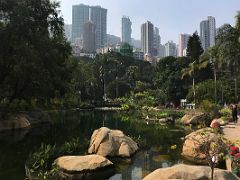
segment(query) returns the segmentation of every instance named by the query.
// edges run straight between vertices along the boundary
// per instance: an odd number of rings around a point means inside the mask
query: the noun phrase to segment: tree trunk
[[[211,180],[213,180],[214,174],[214,167],[212,165],[211,170]]]

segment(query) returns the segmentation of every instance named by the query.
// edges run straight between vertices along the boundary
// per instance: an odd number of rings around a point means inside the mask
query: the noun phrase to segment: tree
[[[157,63],[156,70],[156,74],[154,79],[154,83],[158,90],[162,91],[166,96],[168,101],[171,101],[178,105],[180,103],[180,99],[186,98],[185,97],[187,93],[187,88],[186,83],[187,85],[187,79],[182,80],[181,77],[181,71],[182,69],[187,67],[189,63],[189,59],[187,58],[177,58],[173,57],[169,56],[171,57],[166,57],[162,59]]]
[[[199,69],[201,69],[207,67],[209,65],[211,65],[214,73],[214,95],[215,103],[217,103],[217,72],[222,63],[220,60],[218,50],[218,46],[213,46],[208,49],[200,56]]]
[[[206,71],[209,71],[209,67],[208,67],[200,72],[199,70],[202,64],[200,63],[199,59],[201,55],[203,52],[200,39],[196,31],[189,39],[187,47],[187,56],[190,60],[191,62],[187,68],[182,69],[182,79],[186,76],[188,75],[192,77],[192,85],[194,97],[194,104],[196,104],[196,96],[195,83],[196,79],[202,80],[207,79],[210,73],[206,73]]]
[[[202,48],[200,39],[196,31],[194,34],[193,32],[193,35],[189,38],[187,46],[187,57],[189,57],[193,63],[193,61],[196,61],[198,63],[199,58],[202,53],[203,53],[203,49]]]
[[[47,102],[55,96],[57,90],[62,97],[68,90],[68,84],[71,78],[71,61],[69,57],[71,53],[71,49],[64,36],[63,29],[64,22],[57,9],[60,3],[50,2],[50,0],[41,0],[37,1],[31,0],[21,0],[17,1],[13,0],[2,0],[0,8],[1,21],[0,32],[0,101],[4,100],[4,102],[12,102],[16,99],[23,99],[29,103],[32,99],[42,104]]]
[[[123,43],[120,48],[120,53],[124,56],[131,56],[132,58],[133,54],[133,50],[132,46],[127,43]]]
[[[235,102],[238,102],[238,81],[239,71],[240,61],[239,63],[240,55],[240,44],[239,40],[240,34],[240,29],[235,28],[228,24],[226,24],[220,28],[219,31],[217,38],[217,44],[219,47],[219,57],[222,62],[221,70],[225,70],[231,72],[232,76],[231,80],[232,79],[234,83],[234,90]],[[237,28],[239,23],[239,19],[238,18],[236,25]]]

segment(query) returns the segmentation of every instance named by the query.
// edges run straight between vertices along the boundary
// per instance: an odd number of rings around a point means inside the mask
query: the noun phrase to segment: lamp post
[[[196,95],[195,82],[195,76],[194,78],[195,74],[195,71],[194,73],[195,69],[195,60],[193,63],[193,83],[192,81],[193,85],[193,89],[194,99],[194,107],[193,107],[195,110],[196,106]]]

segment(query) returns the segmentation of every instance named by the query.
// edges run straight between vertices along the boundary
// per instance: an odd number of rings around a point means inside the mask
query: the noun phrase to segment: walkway
[[[240,143],[240,119],[238,119],[238,123],[237,124],[235,123],[230,123],[223,127],[223,129],[224,137],[232,142],[234,142],[239,141]]]

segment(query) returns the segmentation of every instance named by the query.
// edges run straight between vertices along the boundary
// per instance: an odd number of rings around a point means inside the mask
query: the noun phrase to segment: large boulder
[[[215,134],[211,128],[204,128],[191,133],[185,137],[185,141],[183,145],[182,154],[183,157],[188,160],[195,163],[202,164],[207,164],[206,157],[203,151],[204,146],[206,146],[206,143],[212,141],[216,142],[219,140],[221,140],[219,135]]]
[[[30,124],[29,120],[28,120],[26,115],[22,114],[16,114],[18,115],[13,115],[7,116],[9,117],[5,119],[1,119],[0,122],[0,131],[5,131],[17,129],[29,128],[31,124]]]
[[[7,131],[11,130],[28,128],[43,124],[50,123],[50,119],[49,115],[45,112],[38,110],[39,111],[24,112],[11,114],[11,113],[6,114],[3,116],[2,114],[0,117],[0,132],[3,131]]]
[[[161,168],[154,171],[145,177],[144,180],[158,180],[177,179],[191,179],[200,180],[207,179],[205,180],[211,179],[211,171],[210,167],[206,166],[196,166],[181,164],[166,168]],[[214,175],[214,179],[221,180],[231,179],[232,180],[238,180],[238,177],[236,176],[232,173],[230,171],[218,169],[215,169]]]
[[[103,179],[108,178],[114,174],[114,168],[113,163],[104,157],[97,155],[88,155],[86,156],[62,156],[55,160],[58,169],[57,173],[59,177],[58,179],[65,179],[69,180],[82,179]]]
[[[135,142],[129,137],[123,134],[123,132],[119,130],[111,130],[105,127],[102,127],[102,128],[95,130],[92,135],[89,148],[88,151],[89,154],[97,154],[105,157],[108,156],[112,157],[116,156],[125,157],[129,157],[133,154],[138,150],[138,146],[136,142]]]
[[[31,127],[37,126],[42,124],[49,123],[50,123],[50,118],[48,113],[40,110],[34,110],[36,111],[27,112],[25,113],[25,117],[26,115],[31,125]]]
[[[203,124],[209,124],[209,118],[206,114],[202,113],[194,113],[192,114],[186,114],[182,117],[180,122],[185,125],[189,125],[190,124],[194,125]]]

